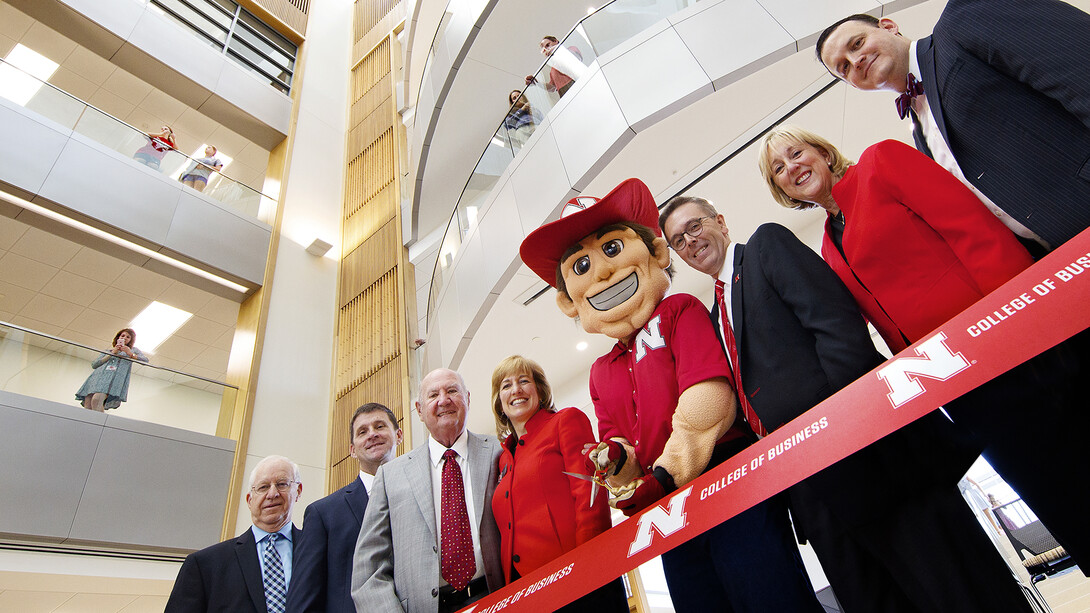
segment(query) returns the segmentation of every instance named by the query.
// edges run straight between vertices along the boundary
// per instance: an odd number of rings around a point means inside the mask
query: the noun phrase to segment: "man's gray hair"
[[[268,463],[277,461],[286,463],[292,467],[293,480],[297,483],[301,483],[301,477],[298,465],[287,457],[279,455],[271,455],[264,458],[257,463],[249,475],[249,481],[248,488],[253,488],[256,475],[259,468]]]

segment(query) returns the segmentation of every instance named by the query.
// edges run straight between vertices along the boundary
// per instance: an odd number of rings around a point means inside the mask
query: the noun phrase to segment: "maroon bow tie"
[[[912,102],[915,97],[924,93],[923,83],[919,81],[912,74],[908,74],[908,84],[906,90],[896,98],[895,103],[899,116],[902,120],[908,115]]]

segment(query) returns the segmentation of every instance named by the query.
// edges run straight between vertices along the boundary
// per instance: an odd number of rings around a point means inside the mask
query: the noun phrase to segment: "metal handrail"
[[[103,354],[107,353],[101,349],[95,348],[73,341],[42,332],[0,320],[0,327],[10,328],[52,340],[86,349],[98,353]],[[126,356],[115,356],[147,367],[182,375],[190,378],[197,379],[224,387],[237,390],[240,389],[238,387],[227,383],[162,366],[154,365],[149,363],[131,359]]]
[[[34,79],[44,85],[70,98],[76,102],[101,114],[129,128],[142,136],[147,136],[146,132],[126,122],[64,90],[46,81],[7,61],[0,57],[0,63],[11,67]],[[220,172],[213,169],[213,172],[241,187],[277,203],[277,199],[251,187]],[[193,163],[200,164],[195,159],[178,149],[171,147],[171,151],[175,152]]]

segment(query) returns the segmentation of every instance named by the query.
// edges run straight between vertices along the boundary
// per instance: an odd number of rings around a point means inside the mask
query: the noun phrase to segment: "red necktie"
[[[715,296],[720,312],[720,318],[723,325],[725,344],[731,360],[731,376],[744,417],[753,432],[760,437],[767,436],[767,432],[761,423],[743,390],[740,373],[740,361],[736,341],[729,318],[725,302],[725,286],[723,281],[716,279],[715,284]]]
[[[911,108],[914,98],[924,93],[923,83],[918,81],[911,73],[908,76],[906,90],[895,99],[895,103],[900,119],[904,119],[908,114]]]
[[[458,454],[449,448],[443,455],[444,465],[442,470],[441,491],[441,576],[456,590],[464,590],[476,572],[471,530],[466,505],[462,474],[457,461]]]

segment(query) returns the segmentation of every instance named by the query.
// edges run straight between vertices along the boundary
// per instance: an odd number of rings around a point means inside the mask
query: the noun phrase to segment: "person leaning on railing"
[[[224,165],[219,159],[215,157],[217,150],[215,146],[207,145],[204,151],[205,157],[195,159],[179,179],[183,184],[196,190],[202,193],[206,187],[212,171],[221,171]]]
[[[115,335],[111,349],[92,362],[93,371],[76,393],[75,398],[80,401],[83,407],[98,412],[119,407],[122,402],[126,402],[133,360],[146,363],[150,360],[138,349],[134,347],[136,333],[132,328],[124,328]]]
[[[147,143],[133,154],[133,158],[151,168],[158,170],[162,160],[168,152],[176,147],[176,143],[172,129],[168,125],[163,125],[159,133],[154,134],[150,133],[146,134]]]

